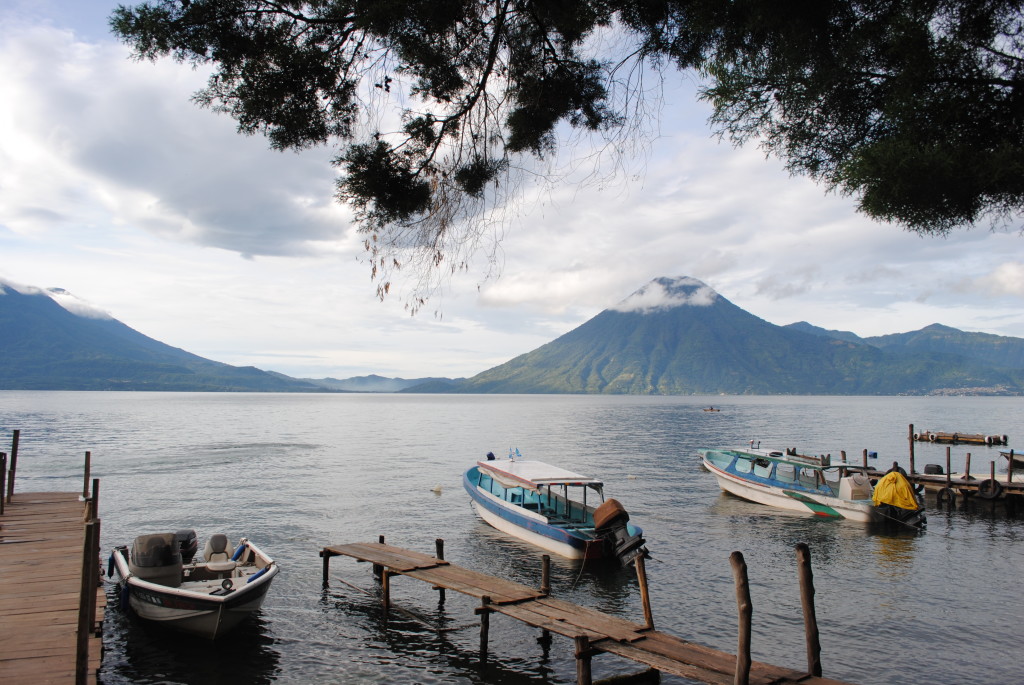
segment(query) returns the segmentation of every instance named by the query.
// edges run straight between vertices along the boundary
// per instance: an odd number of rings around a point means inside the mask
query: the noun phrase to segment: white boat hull
[[[847,500],[823,495],[792,491],[742,480],[724,471],[705,459],[703,464],[716,478],[722,490],[747,500],[769,506],[831,518],[844,518],[852,521],[868,523],[879,519],[871,500]]]
[[[562,543],[547,536],[539,534],[521,527],[495,514],[475,501],[472,501],[473,508],[482,520],[498,530],[541,548],[570,559],[582,559],[585,555],[583,551],[568,544]]]

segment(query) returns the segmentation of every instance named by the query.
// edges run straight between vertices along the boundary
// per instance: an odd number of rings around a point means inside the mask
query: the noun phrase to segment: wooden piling
[[[441,538],[435,538],[435,557],[439,560],[444,560],[444,540]],[[438,587],[439,597],[439,603],[442,604],[446,601],[446,590],[442,587]]]
[[[1006,483],[1012,483],[1012,479],[1014,466],[1014,449],[1009,450]],[[2,513],[1,509],[0,513]]]
[[[805,635],[807,654],[808,673],[815,676],[822,676],[822,669],[820,655],[821,650],[814,601],[815,590],[814,589],[809,547],[806,543],[798,543],[796,547],[796,551],[801,599],[805,628]]]
[[[480,617],[481,624],[480,631],[480,651],[482,660],[486,660],[488,647],[489,631],[489,618],[491,611],[489,606],[492,600],[490,596],[485,595],[481,597],[481,606],[475,610]]]
[[[910,474],[915,474],[915,453],[914,430],[913,424],[909,424],[908,438],[909,444]]]
[[[385,612],[389,610],[391,605],[390,598],[390,578],[392,574],[387,570],[382,568],[380,579],[381,579],[382,595],[383,607]]]
[[[373,575],[380,580],[384,570],[383,566],[375,563],[372,566]],[[379,535],[378,541],[381,545],[385,543],[385,535]]]
[[[752,605],[750,597],[747,569],[742,552],[734,551],[730,556],[730,562],[735,580],[738,615],[738,637],[734,685],[748,685],[751,665],[751,656],[750,649],[752,625]]]
[[[18,451],[20,439],[20,430],[16,429],[12,431],[12,443],[11,452],[9,458],[9,467],[7,481],[7,501],[10,502],[14,493]]]
[[[868,451],[865,447],[862,452],[862,458],[863,466],[866,470],[868,467]]]
[[[4,495],[6,491],[7,458],[7,453],[0,452],[0,515],[4,514],[5,501],[6,499]]]
[[[945,463],[946,479],[946,487],[949,488],[951,487],[951,449],[948,445],[945,449],[945,455],[946,459]]]
[[[550,595],[551,588],[550,581],[550,556],[547,554],[543,554],[542,558],[541,581],[540,590],[545,596]]]
[[[88,499],[89,497],[90,472],[91,466],[91,451],[85,451],[84,472],[83,490],[82,495],[83,499]]]
[[[592,654],[588,637],[584,635],[574,637],[577,677],[577,685],[592,685],[592,680],[591,664]]]
[[[646,629],[654,630],[654,625],[645,566],[644,555],[642,551],[634,560],[634,564],[636,569],[641,595],[641,599],[643,610]]]

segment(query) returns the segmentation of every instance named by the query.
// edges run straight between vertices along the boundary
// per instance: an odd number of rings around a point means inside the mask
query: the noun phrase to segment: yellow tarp
[[[913,492],[913,488],[907,478],[896,470],[887,474],[876,483],[872,499],[875,505],[888,504],[904,509],[914,510],[918,508],[918,504]]]

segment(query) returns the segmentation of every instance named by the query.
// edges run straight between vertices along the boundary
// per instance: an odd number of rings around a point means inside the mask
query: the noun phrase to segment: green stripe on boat
[[[832,508],[822,504],[798,492],[788,490],[783,492],[788,496],[802,503],[819,516],[824,516],[838,518],[844,518],[839,512]]]

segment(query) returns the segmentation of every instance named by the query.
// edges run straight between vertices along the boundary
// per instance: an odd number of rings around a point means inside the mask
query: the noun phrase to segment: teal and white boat
[[[739,448],[704,450],[700,452],[704,466],[715,476],[722,490],[753,502],[828,518],[845,519],[858,522],[898,522],[913,526],[923,525],[925,518],[924,508],[909,482],[898,470],[892,471],[874,487],[868,476],[855,466],[845,463],[832,464],[829,456],[798,455],[794,450],[781,451]]]
[[[571,559],[618,559],[623,566],[630,565],[636,556],[647,553],[642,530],[630,522],[625,508],[614,498],[605,499],[602,481],[538,461],[523,459],[517,448],[507,459],[497,459],[489,452],[487,461],[479,461],[464,473],[463,482],[475,510],[482,519],[495,528],[542,548]]]

